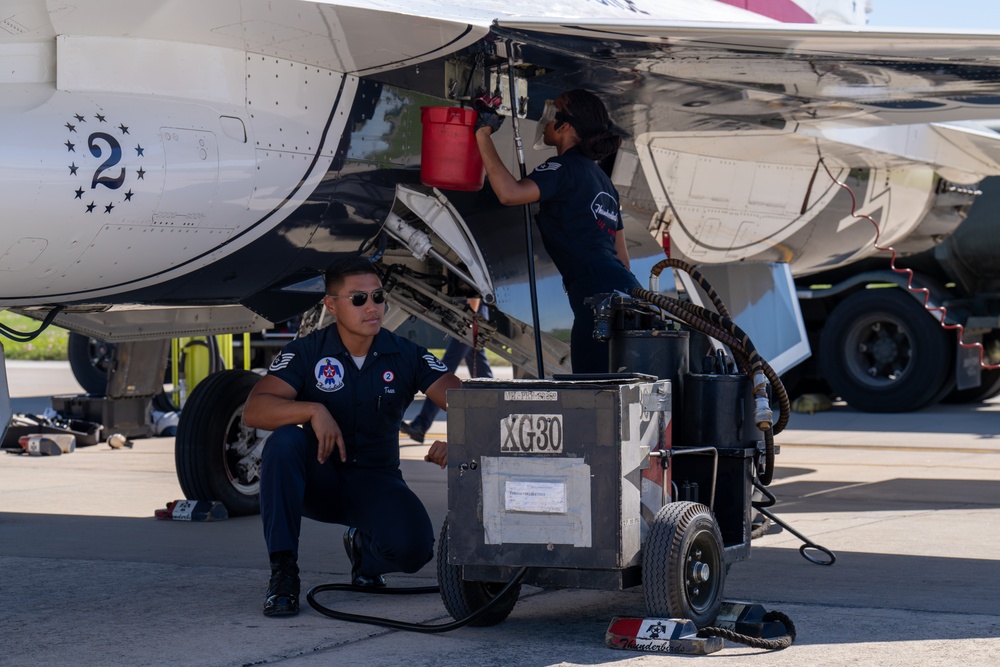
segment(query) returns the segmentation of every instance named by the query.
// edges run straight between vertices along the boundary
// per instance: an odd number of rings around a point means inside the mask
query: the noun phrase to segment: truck
[[[868,412],[903,412],[916,410],[939,401],[958,403],[986,401],[1000,392],[1000,341],[1000,177],[990,177],[979,184],[980,192],[960,225],[932,248],[910,256],[894,258],[891,251],[844,267],[795,279],[798,298],[813,356],[785,374],[784,379],[791,393],[826,393],[837,396],[853,408]],[[961,342],[981,344],[982,348],[966,347]]]

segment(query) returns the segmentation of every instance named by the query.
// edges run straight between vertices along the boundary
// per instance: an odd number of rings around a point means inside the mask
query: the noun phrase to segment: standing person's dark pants
[[[454,373],[463,359],[469,369],[470,377],[477,378],[487,377],[492,378],[493,374],[483,350],[477,350],[455,338],[450,338],[441,360],[450,372]],[[409,425],[423,435],[428,431],[440,409],[436,404],[429,400],[425,400],[422,409]]]
[[[614,266],[579,277],[566,285],[567,294],[574,316],[570,344],[572,372],[576,374],[609,372],[609,343],[596,340],[593,336],[595,321],[592,305],[584,303],[585,299],[604,293],[619,291],[626,293],[639,284],[635,277],[622,265]]]
[[[260,489],[261,514],[268,551],[272,553],[289,550],[297,555],[301,521],[304,516],[318,521],[355,527],[371,538],[363,546],[361,557],[365,573],[373,575],[391,572],[414,573],[432,559],[434,538],[430,519],[419,498],[407,487],[398,468],[363,468],[334,462],[332,458],[322,465],[317,460],[317,440],[298,426],[283,426],[272,433],[263,449]]]

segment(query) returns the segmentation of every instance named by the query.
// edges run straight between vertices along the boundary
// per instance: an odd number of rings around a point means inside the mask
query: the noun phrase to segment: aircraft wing
[[[695,22],[515,20],[499,20],[493,32],[521,46],[520,57],[552,71],[541,76],[559,90],[585,85],[613,101],[615,120],[632,133],[637,144],[654,144],[658,138],[713,138],[717,144],[721,134],[772,130],[803,136],[803,141],[789,141],[780,146],[787,160],[798,146],[801,161],[813,164],[823,151],[846,167],[898,166],[917,162],[949,172],[949,179],[971,182],[999,172],[1000,164],[992,158],[995,133],[937,127],[879,132],[877,143],[869,141],[874,128],[1000,117],[1000,34],[942,33],[778,24],[726,24]],[[971,154],[961,154],[972,142],[976,145]],[[713,153],[727,150],[724,146],[710,146]]]

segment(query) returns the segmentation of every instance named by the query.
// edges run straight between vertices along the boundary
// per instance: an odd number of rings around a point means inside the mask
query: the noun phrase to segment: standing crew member
[[[384,587],[384,572],[415,572],[433,558],[433,528],[424,506],[403,480],[399,467],[398,431],[405,410],[418,390],[444,410],[447,390],[461,384],[428,350],[381,328],[386,293],[372,264],[364,258],[351,258],[327,271],[324,304],[336,323],[287,344],[247,399],[242,421],[248,426],[273,431],[263,449],[260,490],[261,513],[272,572],[262,613],[271,617],[297,614],[300,583],[297,562],[301,517],[348,526],[343,540],[352,566],[352,584]],[[435,442],[424,459],[445,467],[448,458],[445,442]]]
[[[617,290],[625,292],[640,285],[630,271],[617,190],[597,163],[618,149],[621,141],[601,100],[591,93],[577,88],[562,94],[552,102],[548,102],[539,126],[544,129],[543,144],[557,148],[557,156],[536,167],[528,177],[518,180],[507,169],[499,157],[491,137],[503,119],[490,108],[481,109],[475,132],[478,145],[490,183],[502,204],[513,205],[540,202],[537,223],[545,247],[562,276],[574,317],[571,338],[571,360],[574,373],[600,373],[608,371],[609,345],[593,339],[594,316],[590,305],[583,303],[588,297]]]
[[[441,360],[449,372],[454,373],[464,358],[471,378],[492,378],[493,374],[484,351],[475,349],[456,337],[450,337]],[[439,409],[432,401],[425,400],[421,410],[411,423],[404,422],[400,423],[400,430],[416,442],[422,443],[426,433],[434,421]],[[487,318],[488,313],[480,298],[470,298],[466,301],[470,309],[480,317]]]

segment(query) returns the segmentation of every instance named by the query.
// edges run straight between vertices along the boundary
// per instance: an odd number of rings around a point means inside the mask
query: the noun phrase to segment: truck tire
[[[821,334],[818,361],[821,374],[833,391],[853,408],[867,412],[905,412],[919,409],[940,398],[953,386],[954,344],[950,335],[916,300],[899,288],[864,289],[844,299],[831,313]]]
[[[648,616],[660,618],[682,618],[692,620],[698,628],[712,625],[720,609],[727,568],[725,563],[723,542],[717,522],[707,507],[698,503],[682,501],[665,504],[655,515],[644,548],[642,558],[642,584]]]
[[[243,408],[251,390],[261,378],[256,373],[242,370],[226,370],[211,375],[197,385],[185,403],[179,419],[175,444],[175,465],[182,490],[188,499],[215,500],[223,503],[232,517],[259,513],[260,447],[262,440],[256,430],[246,427],[242,421]]]
[[[981,371],[981,383],[979,387],[961,390],[955,389],[941,401],[945,403],[956,404],[974,403],[986,401],[1000,394],[1000,370],[984,370]]]
[[[108,372],[115,347],[113,343],[109,343],[74,332],[70,332],[68,337],[67,352],[68,360],[75,378],[86,393],[96,396],[103,396],[107,395],[108,379]]]
[[[441,529],[436,562],[439,587],[442,600],[449,614],[456,620],[464,619],[493,600],[495,596],[506,584],[502,583],[471,581],[462,579],[462,567],[448,563],[448,518]],[[497,625],[507,618],[516,604],[520,591],[520,584],[516,584],[506,595],[505,599],[484,615],[469,624],[470,626],[481,627]]]

